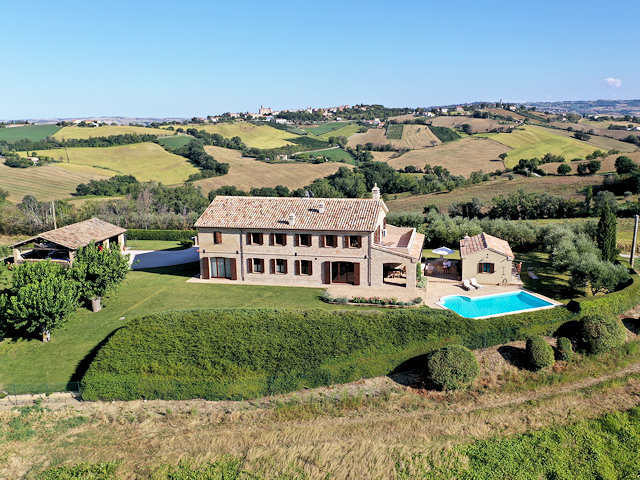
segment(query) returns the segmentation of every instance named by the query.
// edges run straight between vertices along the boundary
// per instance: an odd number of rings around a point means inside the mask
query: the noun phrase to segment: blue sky
[[[640,1],[547,1],[525,2],[361,1],[283,2],[250,1],[116,2],[14,2],[0,0],[2,27],[0,31],[0,118],[66,117],[100,115],[153,116],[184,116],[214,114],[229,111],[256,111],[260,104],[277,108],[363,103],[381,103],[392,106],[423,106],[502,98],[508,101],[614,98],[640,98],[640,65],[637,48],[637,22],[640,15]]]

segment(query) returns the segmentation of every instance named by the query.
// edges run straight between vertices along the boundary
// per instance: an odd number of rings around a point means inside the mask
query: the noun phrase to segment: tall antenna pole
[[[640,216],[636,214],[635,216],[634,231],[632,243],[632,248],[630,258],[630,265],[633,270],[634,267],[635,255],[637,247],[637,239]]]
[[[53,220],[54,229],[57,229],[56,215],[55,210],[55,201],[52,200],[51,203],[51,209]]]

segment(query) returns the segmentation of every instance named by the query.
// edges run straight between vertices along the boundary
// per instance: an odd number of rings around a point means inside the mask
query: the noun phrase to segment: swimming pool
[[[518,313],[545,308],[551,308],[557,305],[525,291],[515,291],[511,292],[477,297],[471,297],[455,295],[443,297],[438,304],[466,318],[483,318],[514,313]]]

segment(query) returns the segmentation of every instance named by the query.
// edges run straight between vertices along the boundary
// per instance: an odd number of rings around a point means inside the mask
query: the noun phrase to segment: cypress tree
[[[605,203],[601,212],[601,216],[598,223],[597,240],[598,246],[601,252],[603,260],[613,262],[617,258],[616,237],[616,231],[617,227],[616,222],[616,217],[607,201]]]

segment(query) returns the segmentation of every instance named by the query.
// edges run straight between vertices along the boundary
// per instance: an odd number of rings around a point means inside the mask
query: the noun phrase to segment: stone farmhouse
[[[460,240],[460,252],[462,267],[462,278],[469,278],[476,277],[480,284],[506,285],[513,283],[517,276],[513,265],[514,255],[508,241],[483,233],[471,237],[467,236]]]
[[[374,186],[371,199],[251,197],[241,196],[217,196],[195,224],[198,234],[201,280],[303,286],[316,286],[334,284],[379,287],[388,284],[416,288],[416,269],[421,260],[424,237],[413,228],[401,228],[386,223],[387,207],[380,197],[380,189]]]

